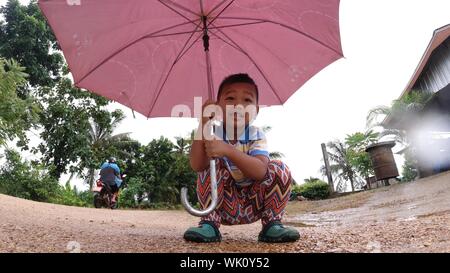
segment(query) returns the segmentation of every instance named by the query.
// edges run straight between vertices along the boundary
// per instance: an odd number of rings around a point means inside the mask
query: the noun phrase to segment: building
[[[412,91],[431,93],[432,96],[425,106],[417,115],[405,117],[398,117],[390,116],[385,119],[384,123],[395,128],[404,129],[412,145],[406,149],[412,150],[417,160],[417,169],[420,177],[424,177],[445,171],[450,170],[450,24],[434,31],[432,38],[415,71],[400,97],[401,98]]]

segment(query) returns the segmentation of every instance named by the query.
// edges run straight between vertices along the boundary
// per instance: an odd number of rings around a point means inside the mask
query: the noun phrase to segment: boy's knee
[[[268,173],[270,177],[271,182],[277,181],[280,183],[285,184],[289,184],[292,180],[291,173],[289,169],[286,164],[279,160],[270,160],[268,164]]]
[[[270,160],[268,164],[268,169],[275,172],[275,173],[282,172],[289,174],[290,177],[290,171],[288,167],[285,163],[280,160]]]

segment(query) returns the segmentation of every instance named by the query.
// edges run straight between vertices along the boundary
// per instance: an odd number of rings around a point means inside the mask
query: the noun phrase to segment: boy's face
[[[223,120],[224,123],[229,126],[232,124],[234,128],[241,128],[247,125],[256,118],[256,114],[258,113],[259,109],[257,99],[257,95],[255,86],[251,84],[247,83],[232,83],[234,84],[225,85],[222,90],[218,103],[222,110],[224,119]]]

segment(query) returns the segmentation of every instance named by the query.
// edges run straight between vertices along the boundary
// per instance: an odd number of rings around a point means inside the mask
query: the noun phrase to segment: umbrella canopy
[[[40,0],[39,5],[55,34],[70,68],[76,85],[118,102],[148,117],[170,117],[174,105],[184,105],[193,110],[194,97],[215,98],[218,86],[224,77],[236,73],[248,73],[258,84],[261,105],[278,105],[283,103],[310,78],[326,66],[343,56],[339,31],[339,0],[145,0]],[[205,31],[210,39],[207,45],[204,41]],[[209,56],[205,59],[205,49],[209,49]]]

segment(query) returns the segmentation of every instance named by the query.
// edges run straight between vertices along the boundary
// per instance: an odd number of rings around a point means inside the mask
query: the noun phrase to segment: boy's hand
[[[208,106],[208,108],[213,107],[219,107],[216,103],[216,101],[209,99],[203,104],[202,109],[202,124],[205,125],[208,121],[214,117],[214,114],[213,114],[209,117],[204,117],[203,115],[205,112],[205,110]]]
[[[232,146],[226,143],[222,140],[206,140],[204,141],[205,147],[205,152],[208,157],[212,158],[223,157],[228,155],[228,153],[232,147]]]

